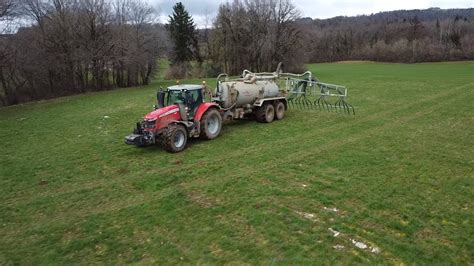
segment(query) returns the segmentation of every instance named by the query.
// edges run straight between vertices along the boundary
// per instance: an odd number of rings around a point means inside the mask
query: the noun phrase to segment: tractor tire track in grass
[[[113,202],[107,203],[107,201],[103,202],[98,205],[89,205],[84,202],[85,206],[81,208],[80,205],[75,208],[63,207],[54,211],[61,214],[52,217],[48,216],[43,216],[41,212],[34,216],[47,223],[37,223],[45,225],[49,223],[45,221],[55,222],[65,219],[65,223],[67,223],[80,218],[82,216],[75,216],[76,212],[86,216],[100,214],[100,213],[122,209],[121,206],[126,206],[130,207],[157,200],[159,200],[155,197],[137,197],[134,193],[130,192],[130,196],[122,199],[114,198]],[[314,151],[313,149],[301,150],[298,156],[305,157],[311,155],[323,154],[325,152],[339,148],[354,142],[359,141],[369,136],[368,132],[375,131],[382,129],[395,128],[400,125],[416,119],[434,111],[439,108],[456,100],[457,97],[450,97],[449,101],[440,102],[428,108],[418,112],[413,116],[406,116],[391,123],[387,122],[379,126],[373,127],[341,140],[326,142],[317,146],[318,150]],[[64,200],[69,195],[81,190],[93,190],[100,187],[105,188],[99,193],[107,193],[107,186],[114,184],[120,184],[130,177],[120,177],[122,178],[112,180],[104,179],[100,182],[94,182],[89,186],[80,186],[80,188],[60,193],[48,193],[45,195],[39,195],[27,201],[22,204],[17,201],[11,202],[15,205],[9,207],[28,209],[30,204],[46,197],[53,195],[57,201],[59,206],[64,206],[60,202]],[[227,179],[241,178],[243,173],[252,173],[255,167],[251,166],[239,165],[240,169],[239,174],[232,173],[225,173]],[[428,104],[437,99],[458,92],[456,90],[434,96],[414,104],[419,108],[423,108],[423,104]],[[270,170],[275,167],[275,163],[271,160],[260,163],[260,171],[265,172]],[[279,162],[283,162],[284,165],[290,165],[298,162],[300,157],[295,160],[293,155],[290,155],[285,158],[279,158]],[[385,116],[385,113],[395,113],[391,110],[384,113],[373,115],[362,120],[365,122],[370,122],[377,119],[380,116]],[[190,171],[196,165],[191,165],[181,168],[183,171]],[[411,105],[403,108],[398,108],[395,112],[412,109]],[[173,169],[169,169],[168,171],[164,171],[163,175],[169,175],[173,173]],[[260,154],[255,152],[256,158],[252,157],[253,160],[259,160]],[[311,139],[311,136],[298,136],[298,138]],[[233,169],[234,165],[226,165],[226,169]],[[98,206],[104,206],[103,211],[97,211]],[[467,84],[456,89],[462,89],[472,84]],[[193,176],[186,180],[180,180],[185,182],[193,180]],[[214,171],[219,171],[226,170],[218,167]],[[286,142],[277,144],[283,147]],[[167,187],[177,183],[171,182]],[[287,147],[286,150],[290,151],[292,149]],[[231,155],[232,158],[239,155]],[[150,177],[142,177],[146,180]],[[260,152],[266,149],[259,149]],[[352,121],[355,123],[360,121]]]
[[[367,129],[356,134],[347,139],[340,141],[332,141],[319,146],[317,150],[311,150],[300,151],[299,156],[305,156],[322,154],[329,151],[333,151],[348,144],[363,140],[371,136],[367,132],[383,130],[395,129],[405,124],[419,119],[434,112],[447,104],[451,104],[462,97],[460,96],[451,98],[449,101],[440,102],[422,110],[417,112],[411,116],[405,116],[395,121]],[[243,178],[244,174],[242,173],[251,173],[253,167],[241,166],[238,174],[231,175],[233,174],[226,175],[226,179],[234,179]],[[264,173],[271,173],[271,170],[275,168],[275,162],[270,160],[269,161],[263,162],[259,165],[259,172]],[[279,162],[284,165],[299,162],[299,158],[295,160],[293,155],[288,155],[285,157],[279,158]],[[393,262],[401,262],[387,250],[383,252],[387,258]],[[304,210],[298,212],[304,213]],[[285,152],[281,153],[285,155]],[[232,168],[232,165],[228,167]]]
[[[443,98],[451,98],[458,95],[458,91],[473,85],[474,83],[470,83],[450,89],[441,89],[442,92],[422,99],[400,107],[395,109],[390,109],[363,117],[355,117],[349,121],[345,120],[343,124],[334,124],[326,126],[319,131],[319,135],[315,137],[313,132],[307,133],[303,132],[292,137],[290,136],[283,141],[278,141],[278,145],[284,146],[292,144],[296,142],[303,143],[308,140],[313,140],[354,125],[363,125],[363,123],[380,122],[380,118],[387,118],[387,115],[394,115],[400,112],[411,110],[434,101],[438,101]],[[10,199],[4,199],[6,206],[15,206],[23,201],[26,204],[44,197],[48,197],[52,195],[59,196],[76,192],[83,189],[92,189],[113,184],[120,183],[131,178],[128,174],[122,177],[114,177],[113,179],[103,178],[91,177],[92,181],[88,180],[80,184],[74,183],[69,189],[67,185],[64,185],[55,190],[49,190],[45,192],[35,193],[34,195],[28,194],[24,194],[20,197],[15,197]],[[243,147],[225,156],[230,161],[239,161],[237,160],[232,160],[243,156],[247,156],[250,152],[254,152],[257,150],[261,153],[272,148],[272,144],[265,147]],[[207,162],[198,160],[193,162],[186,162],[186,165],[179,166],[181,171],[190,171],[197,166]],[[169,169],[161,169],[160,172],[163,176],[171,174],[176,170],[171,168]],[[309,116],[315,112],[302,111]]]
[[[212,171],[219,171],[223,174],[230,170],[230,175],[234,177],[240,176],[245,172],[251,173],[255,166],[242,164],[239,160],[230,160],[236,156],[245,156],[247,160],[256,161],[260,162],[258,169],[259,172],[264,172],[278,164],[283,164],[287,165],[305,160],[310,155],[321,154],[360,140],[370,137],[369,132],[378,131],[382,129],[396,128],[401,125],[417,119],[435,111],[466,96],[458,93],[456,91],[472,85],[471,83],[459,87],[446,93],[443,93],[415,103],[411,106],[407,106],[398,110],[378,113],[361,120],[355,120],[350,124],[365,122],[370,123],[381,117],[386,117],[387,114],[395,114],[400,111],[408,110],[412,110],[416,107],[422,110],[416,112],[410,116],[397,116],[398,120],[392,120],[380,122],[380,124],[357,132],[346,137],[344,132],[339,135],[333,134],[331,139],[325,140],[319,145],[309,148],[304,145],[299,149],[297,154],[292,153],[295,150],[293,145],[297,139],[299,143],[305,143],[305,141],[314,140],[317,136],[315,138],[313,131],[309,134],[302,134],[294,137],[289,140],[279,141],[263,147],[253,147],[242,153],[243,154],[226,156],[226,163],[223,167],[219,165],[213,166]],[[262,155],[269,151],[274,150],[275,146],[281,147],[278,150],[278,157],[265,160],[260,160]],[[440,98],[444,98],[450,96],[448,100],[444,101],[439,101],[433,105],[432,102]],[[325,131],[329,133],[335,129],[324,128],[321,133]],[[235,169],[239,169],[238,174],[232,174]],[[423,106],[428,104],[428,107]],[[324,134],[319,135],[324,136]]]
[[[433,112],[447,104],[451,104],[460,98],[465,96],[458,94],[457,96],[453,95],[456,91],[449,93],[444,93],[416,103],[416,106],[423,109],[417,112],[412,116],[404,116],[397,120],[383,123],[382,125],[369,128],[341,140],[336,139],[324,143],[318,146],[316,150],[312,149],[300,150],[298,156],[305,157],[311,155],[323,154],[325,152],[339,148],[354,142],[359,141],[370,136],[369,132],[376,131],[383,129],[394,129],[406,123],[417,119]],[[107,201],[103,208],[97,208],[102,205],[94,206],[88,206],[84,208],[75,209],[57,210],[58,215],[43,217],[37,224],[37,228],[28,224],[24,224],[25,228],[17,228],[12,234],[25,230],[27,226],[31,229],[38,229],[53,223],[57,224],[59,220],[60,223],[67,224],[85,217],[119,211],[126,208],[130,208],[147,203],[158,201],[167,195],[166,190],[160,190],[150,194],[148,192],[146,196],[138,197],[134,196],[130,203],[130,196],[122,200],[110,202],[111,206],[107,206]],[[234,174],[230,173],[226,174],[226,179],[241,178],[243,173],[250,173],[254,170],[254,166],[249,166],[241,165],[238,174]],[[264,172],[268,172],[276,166],[273,160],[263,161],[259,166],[259,171]],[[301,160],[295,157],[291,154],[287,152],[288,156],[279,159],[284,165],[288,165],[292,163],[296,163]],[[113,183],[119,183],[124,180],[109,180],[109,182],[101,182],[90,187],[92,189]],[[448,101],[439,102],[435,104],[431,104],[428,108],[423,108],[424,104],[428,104],[441,97],[445,97],[451,95]],[[381,115],[386,115],[380,113],[377,115],[373,115],[363,121],[370,122],[376,119]],[[409,109],[413,107],[409,106],[404,108],[400,108],[395,112]],[[76,192],[76,190],[65,192],[61,194],[65,195]],[[258,160],[260,154],[255,152],[256,157],[251,159]],[[472,84],[467,84],[456,89],[461,89]],[[195,165],[191,165],[184,168],[191,169]],[[61,195],[54,195],[61,201]],[[233,165],[227,165],[228,169],[232,169]],[[192,177],[183,181],[192,181]],[[306,136],[302,139],[311,139]],[[292,150],[287,147],[286,150]],[[167,172],[171,173],[172,169]],[[393,109],[392,112],[386,111],[393,114]],[[171,189],[168,185],[168,190]]]
[[[441,106],[452,103],[457,98],[454,96],[461,97],[465,97],[457,92],[457,91],[472,85],[472,83],[457,87],[455,90],[447,90],[443,93],[437,94],[410,105],[391,110],[389,109],[384,112],[371,115],[359,120],[355,119],[351,121],[349,125],[337,124],[333,126],[323,128],[320,133],[329,133],[335,130],[340,126],[345,127],[354,124],[369,123],[378,120],[378,118],[384,117],[388,114],[394,114],[408,110],[413,109],[413,107],[422,108],[424,104],[428,104],[439,99],[448,97],[450,100],[436,103],[426,110],[435,110],[435,106]],[[401,119],[393,122],[386,122],[380,126],[373,127],[350,136],[350,138],[340,138],[343,140],[331,141],[327,141],[318,147],[320,153],[332,148],[342,146],[360,139],[366,137],[368,132],[384,128],[391,128],[396,125],[410,121],[426,114],[427,111],[415,113],[415,116],[405,116]],[[57,193],[46,192],[24,202],[28,204],[35,200],[35,198],[41,198],[53,195],[59,198],[64,195],[76,192],[79,190],[89,189],[91,190],[98,187],[107,186],[120,183],[130,177],[123,177],[111,179],[102,178],[101,181],[89,182],[85,186],[75,185],[76,189],[68,190],[63,192]],[[229,159],[237,158],[246,154],[249,156],[248,152],[252,150],[257,152],[253,154],[258,158],[260,153],[272,149],[272,145],[268,145],[259,149],[251,148],[243,148],[228,156]],[[277,143],[282,147],[290,147],[286,144],[292,143],[296,140],[304,141],[314,139],[313,134],[302,134]],[[295,156],[291,155],[282,161],[286,164],[290,162],[295,162],[300,160],[300,158],[290,160]],[[229,162],[234,162],[240,165],[240,170],[252,168],[254,166],[247,167],[236,160],[229,160]],[[181,167],[181,171],[189,171],[196,166],[193,164]],[[163,171],[162,176],[172,174],[175,170],[171,168]],[[12,203],[16,203],[12,206],[18,206],[19,198],[11,202],[5,202],[8,207]],[[260,166],[267,167],[273,167],[273,162],[267,162]],[[298,156],[304,157],[314,152],[312,151],[304,153],[299,153]],[[235,169],[230,165],[226,165],[226,169]]]
[[[437,110],[445,105],[451,104],[460,98],[465,97],[462,95],[452,96],[448,101],[440,102],[415,113],[411,116],[403,116],[397,120],[384,123],[381,125],[369,128],[352,135],[348,138],[327,141],[322,144],[317,146],[317,149],[311,149],[299,150],[298,157],[288,151],[293,150],[289,148],[279,150],[284,156],[278,158],[278,161],[270,160],[262,161],[259,165],[258,172],[265,173],[279,165],[289,165],[293,163],[297,163],[301,161],[301,158],[308,158],[308,156],[322,154],[326,152],[333,151],[339,148],[355,142],[357,142],[370,137],[369,132],[391,129],[395,129],[404,124],[416,120]],[[252,166],[240,165],[238,173],[229,173],[225,176],[230,179],[242,177],[244,173],[253,173],[254,167]],[[222,169],[214,169],[216,170],[235,169],[236,165],[226,165],[226,168]],[[259,160],[260,153],[256,153],[256,158],[252,157],[251,160]],[[228,163],[232,163],[231,159]],[[417,106],[421,106],[419,103]],[[283,143],[277,143],[280,145]],[[282,147],[286,147],[283,144]]]
[[[311,151],[302,154],[302,156],[309,155],[314,155],[323,153],[330,150],[333,151],[339,147],[361,140],[367,137],[365,134],[367,131],[383,129],[387,130],[388,129],[392,128],[394,129],[407,123],[418,119],[430,114],[446,105],[448,105],[457,100],[457,97],[452,99],[435,105],[422,111],[416,112],[413,116],[409,117],[405,117],[401,119],[395,121],[391,124],[386,124],[368,130],[364,132],[359,133],[351,139],[334,144],[330,144],[318,146],[318,151],[315,152]],[[262,165],[262,172],[266,172],[273,168],[272,163],[267,163]],[[282,160],[285,162],[289,163],[298,161],[292,160],[291,161],[291,157],[287,157],[288,160]]]

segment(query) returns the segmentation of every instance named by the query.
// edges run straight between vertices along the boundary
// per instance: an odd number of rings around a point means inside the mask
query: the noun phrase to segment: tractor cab
[[[158,106],[155,108],[160,108],[172,105],[178,105],[180,110],[181,116],[184,121],[193,119],[197,109],[201,103],[203,103],[203,85],[174,85],[176,86],[171,86],[166,90],[160,89],[157,94]]]

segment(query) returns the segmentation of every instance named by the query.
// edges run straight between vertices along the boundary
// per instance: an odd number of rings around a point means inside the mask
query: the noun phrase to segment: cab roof
[[[196,90],[201,89],[204,87],[201,85],[184,84],[182,85],[176,85],[168,87],[169,90]]]

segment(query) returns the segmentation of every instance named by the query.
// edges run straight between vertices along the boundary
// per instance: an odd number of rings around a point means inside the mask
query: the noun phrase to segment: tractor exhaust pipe
[[[275,72],[275,73],[278,77],[280,74],[280,73],[284,72],[282,71],[283,63],[284,62],[279,62],[279,63]]]

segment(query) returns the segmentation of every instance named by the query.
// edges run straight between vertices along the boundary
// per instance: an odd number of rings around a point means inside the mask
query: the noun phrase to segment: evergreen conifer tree
[[[174,45],[172,61],[175,63],[188,62],[194,59],[201,61],[199,54],[198,45],[195,26],[193,19],[185,9],[184,5],[179,1],[173,8],[173,14],[169,18],[169,27],[170,35]]]

